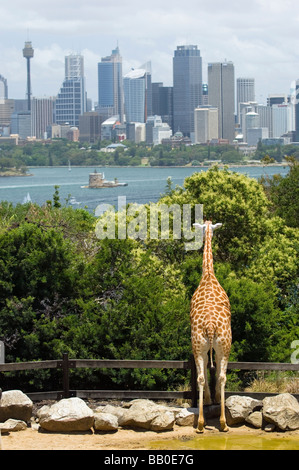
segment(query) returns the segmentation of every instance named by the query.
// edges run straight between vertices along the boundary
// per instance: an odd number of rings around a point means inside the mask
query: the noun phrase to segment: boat
[[[79,203],[73,195],[71,198],[70,196],[69,203],[69,204],[74,205],[78,205],[82,203],[80,201]]]
[[[90,174],[89,175],[89,185],[85,186],[81,186],[81,188],[88,188],[92,189],[109,188],[123,186],[128,186],[128,184],[124,182],[119,182],[117,178],[114,179],[114,181],[109,181],[105,179],[105,177],[104,173],[98,173],[95,169],[95,172]]]
[[[29,192],[28,192],[26,196],[25,196],[23,200],[23,204],[30,203],[32,202]]]

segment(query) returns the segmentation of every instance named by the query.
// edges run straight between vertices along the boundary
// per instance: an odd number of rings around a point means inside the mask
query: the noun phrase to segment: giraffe
[[[208,353],[210,353],[211,368],[213,365],[212,350],[215,349],[216,375],[216,390],[215,401],[221,404],[220,426],[222,431],[228,431],[225,415],[225,399],[224,394],[226,379],[226,370],[231,347],[231,320],[230,303],[227,295],[215,276],[213,265],[212,243],[213,231],[223,225],[220,222],[213,226],[211,221],[205,221],[204,225],[195,223],[194,227],[198,227],[203,231],[203,235],[205,242],[204,247],[202,271],[202,277],[199,285],[192,297],[190,313],[192,349],[196,365],[198,386],[199,386],[199,415],[197,431],[200,433],[204,431],[204,427],[203,404],[212,404],[211,397],[207,379],[207,373]]]

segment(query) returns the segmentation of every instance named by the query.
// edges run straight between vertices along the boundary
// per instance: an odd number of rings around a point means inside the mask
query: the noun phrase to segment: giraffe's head
[[[203,239],[204,239],[206,234],[209,233],[210,233],[212,238],[213,234],[213,231],[221,227],[222,225],[222,223],[212,224],[212,221],[205,221],[204,224],[194,223],[193,226],[197,228],[200,228],[203,232]]]

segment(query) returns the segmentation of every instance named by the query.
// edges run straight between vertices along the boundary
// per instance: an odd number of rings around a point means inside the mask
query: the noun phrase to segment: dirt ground
[[[193,427],[189,426],[185,427],[175,426],[173,431],[159,433],[151,431],[127,429],[120,429],[114,433],[95,433],[91,431],[86,433],[72,433],[68,434],[43,432],[30,428],[24,431],[15,432],[8,434],[2,436],[2,450],[116,450],[144,450],[167,449],[171,450],[181,448],[175,445],[175,442],[188,443],[188,441],[196,438],[200,439],[219,438],[224,437],[228,439],[238,437],[243,438],[247,436],[252,438],[269,437],[269,434],[264,431],[243,426],[235,428],[231,428],[227,433],[221,433],[216,422],[206,426],[204,434],[198,435]],[[299,431],[282,433],[271,433],[271,440],[276,439],[291,439],[298,444],[299,440]]]
[[[132,450],[175,450],[189,447],[189,443],[197,439],[207,449],[213,448],[213,442],[222,448],[233,448],[229,442],[238,440],[240,448],[246,448],[241,441],[246,442],[249,438],[257,441],[265,439],[271,435],[271,440],[284,441],[290,441],[290,447],[294,441],[299,451],[299,430],[290,432],[276,432],[268,433],[262,430],[246,426],[230,427],[227,433],[220,432],[219,418],[207,418],[204,434],[197,434],[194,426],[181,426],[175,425],[172,431],[158,432],[136,429],[120,428],[115,432],[95,432],[91,430],[87,432],[69,433],[55,433],[47,432],[38,427],[35,421],[37,410],[45,404],[51,404],[55,402],[45,401],[33,405],[33,420],[30,427],[23,431],[2,434],[1,438],[2,450],[22,451],[27,450],[68,450],[72,451],[77,450],[125,451]],[[94,410],[99,405],[111,404],[118,405],[121,403],[111,401],[98,403],[92,401],[87,404]]]

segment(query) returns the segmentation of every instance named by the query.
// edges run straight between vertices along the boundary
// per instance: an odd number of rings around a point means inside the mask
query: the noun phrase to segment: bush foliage
[[[0,208],[0,340],[4,342],[7,362],[59,359],[65,351],[73,358],[188,360],[191,354],[189,315],[190,298],[201,279],[202,250],[185,252],[184,244],[177,240],[98,239],[95,234],[96,218],[84,210],[48,204],[42,207],[32,204],[18,205],[2,202]],[[239,174],[215,167],[206,172],[196,173],[186,179],[183,188],[169,189],[157,204],[203,204],[205,216],[223,224],[213,239],[215,273],[230,298],[232,310],[233,345],[230,360],[290,362],[291,342],[299,338],[298,303],[298,221],[290,207],[288,189],[294,193],[299,170],[292,170],[287,177],[260,182]],[[151,370],[129,370],[77,371],[73,373],[72,386],[80,388],[172,389],[188,379],[181,371]],[[57,389],[57,376],[41,370],[32,374],[0,374],[2,388],[22,385],[23,390]],[[288,209],[283,212],[280,202]]]

